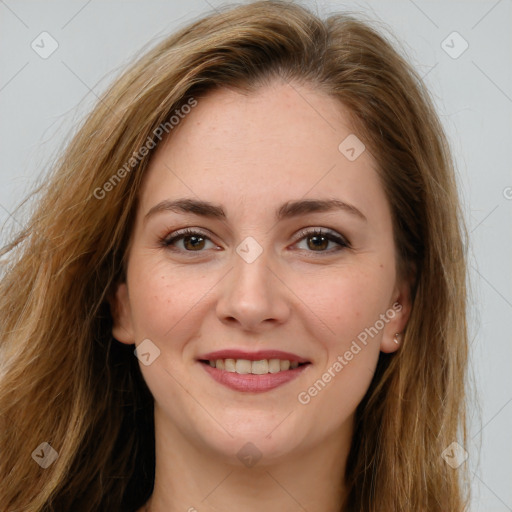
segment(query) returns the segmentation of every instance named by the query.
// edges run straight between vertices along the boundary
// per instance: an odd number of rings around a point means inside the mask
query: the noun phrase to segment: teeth
[[[276,373],[280,371],[280,360],[278,359],[270,359],[268,363],[269,372],[272,373]]]
[[[243,374],[247,374],[251,373],[252,365],[251,361],[241,359],[237,360],[236,359],[235,369],[236,373]]]
[[[235,360],[233,359],[227,359],[225,360],[224,361],[224,369],[229,372],[234,372],[236,371],[235,366]]]
[[[214,361],[208,361],[209,365],[220,370],[225,370],[229,372],[235,372],[239,374],[250,374],[261,375],[269,373],[276,373],[297,368],[299,365],[298,361],[292,362],[288,360],[283,360],[275,359],[253,361],[241,359],[218,359]]]
[[[262,360],[258,361],[252,361],[251,368],[251,373],[259,375],[269,373],[269,364],[268,360]]]

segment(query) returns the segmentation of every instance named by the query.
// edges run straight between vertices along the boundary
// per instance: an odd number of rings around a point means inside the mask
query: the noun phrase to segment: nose
[[[289,296],[290,292],[279,275],[269,267],[269,259],[265,254],[269,251],[264,251],[256,260],[249,263],[237,254],[233,254],[234,267],[222,281],[219,299],[217,303],[216,312],[220,321],[232,327],[236,326],[245,331],[263,332],[276,326],[285,323],[289,317],[291,304]]]

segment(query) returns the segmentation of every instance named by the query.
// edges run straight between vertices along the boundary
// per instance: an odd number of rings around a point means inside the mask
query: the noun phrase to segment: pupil
[[[323,236],[314,235],[309,238],[309,240],[313,241],[313,240],[317,241],[313,243],[311,248],[311,244],[309,248],[324,249],[326,248],[326,244],[328,244],[328,240]],[[320,244],[317,244],[318,241],[321,241]]]
[[[193,236],[189,236],[184,239],[185,246],[188,250],[191,241],[191,245],[192,249],[202,248],[200,246],[203,241],[204,243],[204,239],[201,237]]]

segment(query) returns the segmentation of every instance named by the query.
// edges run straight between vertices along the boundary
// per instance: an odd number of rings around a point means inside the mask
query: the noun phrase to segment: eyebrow
[[[320,212],[327,212],[336,210],[340,210],[355,216],[367,223],[367,219],[363,213],[354,206],[337,199],[309,199],[307,200],[299,200],[289,201],[285,203],[276,211],[275,220],[279,221],[311,213]],[[207,201],[185,198],[181,198],[174,200],[164,200],[151,208],[145,216],[144,223],[150,217],[157,213],[167,211],[179,213],[189,213],[209,218],[226,220],[227,216],[222,206],[211,203]]]

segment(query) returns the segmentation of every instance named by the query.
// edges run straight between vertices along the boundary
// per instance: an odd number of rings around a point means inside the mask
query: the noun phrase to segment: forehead
[[[317,93],[310,87],[277,82],[247,95],[228,89],[217,90],[197,100],[197,106],[183,118],[154,156],[148,170],[143,189],[142,204],[146,209],[156,202],[170,198],[196,196],[216,203],[236,205],[241,208],[267,208],[269,202],[281,203],[288,200],[306,197],[335,197],[355,203],[364,211],[387,206],[374,161],[369,151],[364,151],[352,162],[339,149],[340,143],[354,136],[347,111],[339,101],[323,93]]]

